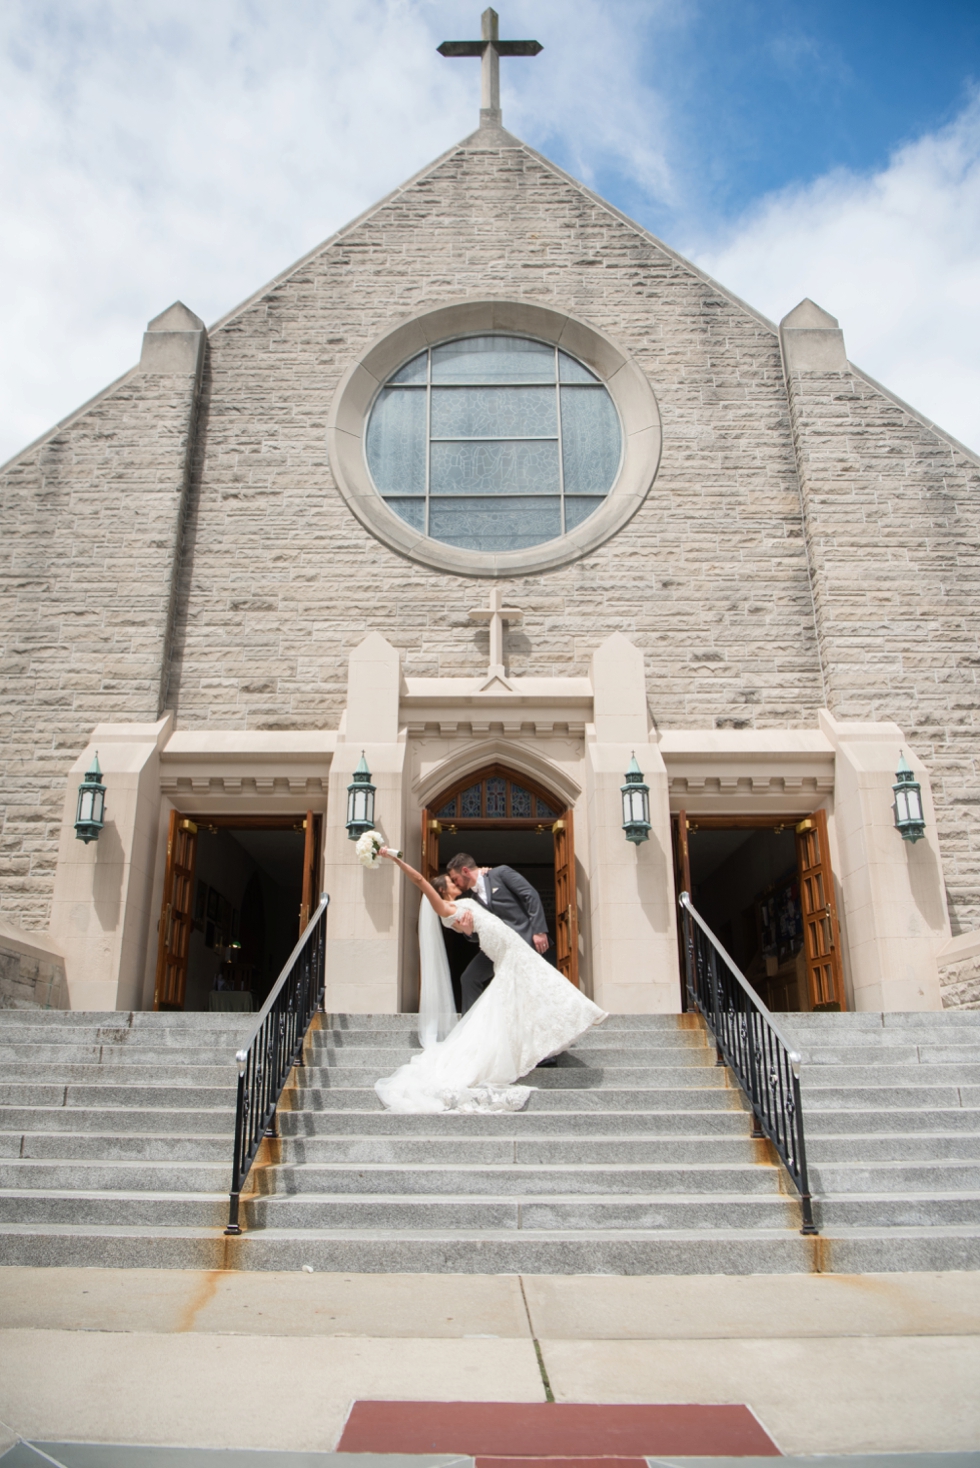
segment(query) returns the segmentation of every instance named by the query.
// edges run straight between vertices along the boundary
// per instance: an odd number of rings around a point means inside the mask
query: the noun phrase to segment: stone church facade
[[[682,1007],[675,902],[689,856],[721,915],[721,879],[737,881],[740,842],[822,833],[827,936],[836,956],[836,1002],[849,1009],[904,1010],[980,1005],[980,692],[980,459],[848,363],[839,323],[809,301],[773,324],[524,144],[491,122],[209,329],[179,303],[149,324],[139,365],[5,466],[0,493],[4,763],[0,769],[0,1002],[111,1010],[160,1004],[162,948],[176,919],[213,955],[247,942],[256,894],[294,837],[309,891],[329,891],[328,1008],[386,1013],[416,1004],[415,910],[394,872],[359,868],[346,829],[347,787],[363,754],[377,789],[376,824],[413,861],[444,861],[448,845],[493,836],[490,780],[533,801],[518,834],[565,847],[567,891],[555,877],[554,917],[581,985],[612,1012],[672,1011]],[[507,335],[558,348],[606,386],[622,427],[621,467],[604,503],[578,526],[542,544],[486,553],[433,540],[393,512],[373,484],[364,439],[371,411],[393,372],[439,343]],[[796,937],[766,937],[776,896],[791,916],[807,874],[758,881],[730,917],[732,939],[795,1008],[819,1003]],[[75,839],[76,789],[97,750],[107,789],[105,830],[89,845]],[[895,830],[891,789],[902,752],[922,786],[926,834],[913,844]],[[620,787],[634,754],[650,790],[650,839],[636,846],[623,839]],[[496,675],[480,610],[495,586],[513,609]],[[199,840],[180,908],[173,868],[181,824]],[[204,881],[201,851],[238,833],[234,853]],[[459,792],[480,788],[483,813],[467,826]]]

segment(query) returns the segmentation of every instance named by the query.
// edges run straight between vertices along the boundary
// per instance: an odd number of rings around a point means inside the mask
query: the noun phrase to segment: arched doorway
[[[578,987],[578,932],[572,809],[537,781],[496,762],[456,780],[433,799],[422,813],[422,864],[426,876],[434,875],[456,851],[467,850],[480,865],[507,864],[522,872],[541,893],[549,919],[553,916],[554,962],[563,975]]]

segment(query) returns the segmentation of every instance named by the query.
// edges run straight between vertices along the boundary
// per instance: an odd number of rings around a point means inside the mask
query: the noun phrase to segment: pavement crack
[[[536,1336],[524,1285],[523,1276],[518,1276],[521,1294],[524,1305],[541,1379],[547,1402],[554,1403],[555,1400],[547,1370],[545,1364],[540,1343]]]

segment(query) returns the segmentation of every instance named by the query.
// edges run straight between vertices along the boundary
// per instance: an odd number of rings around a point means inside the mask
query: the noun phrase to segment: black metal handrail
[[[767,1136],[776,1149],[801,1197],[803,1235],[816,1235],[807,1171],[800,1083],[801,1057],[778,1027],[769,1010],[693,906],[687,892],[680,893],[684,933],[685,977],[689,1002],[701,1012],[715,1040],[719,1064],[726,1064],[734,1073],[752,1108],[755,1136]]]
[[[311,1021],[322,1005],[324,995],[326,918],[329,896],[323,893],[319,904],[258,1015],[249,1038],[235,1056],[239,1071],[229,1223],[224,1233],[234,1235],[242,1233],[238,1221],[241,1190],[264,1137],[276,1135],[273,1126],[277,1106],[292,1066],[302,1063],[303,1046]]]

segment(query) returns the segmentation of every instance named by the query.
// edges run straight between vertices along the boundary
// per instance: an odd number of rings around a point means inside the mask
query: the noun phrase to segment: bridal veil
[[[420,907],[418,924],[420,959],[420,991],[418,1029],[421,1046],[425,1049],[444,1039],[455,1026],[457,1019],[448,959],[440,920],[427,898],[423,896]]]

